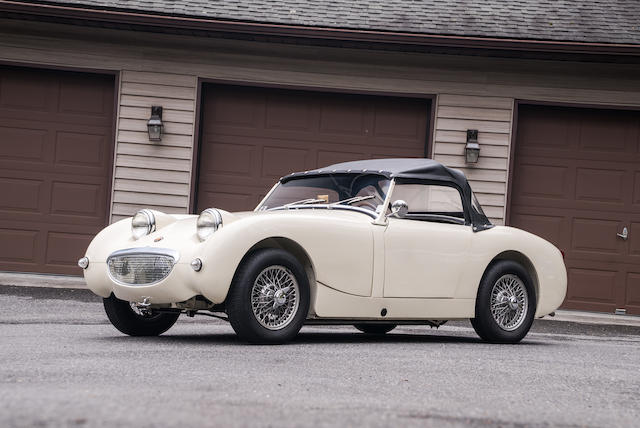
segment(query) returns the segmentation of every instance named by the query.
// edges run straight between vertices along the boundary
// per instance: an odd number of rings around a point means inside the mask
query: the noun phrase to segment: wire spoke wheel
[[[527,290],[525,284],[517,275],[511,274],[505,274],[498,279],[494,284],[491,291],[490,300],[490,308],[493,318],[500,328],[506,331],[513,331],[519,328],[525,320],[529,304]]]
[[[254,281],[251,291],[251,307],[256,320],[264,327],[270,330],[279,330],[284,328],[291,323],[297,313],[300,297],[300,292],[298,283],[293,273],[286,267],[279,265],[273,265],[263,269]]]

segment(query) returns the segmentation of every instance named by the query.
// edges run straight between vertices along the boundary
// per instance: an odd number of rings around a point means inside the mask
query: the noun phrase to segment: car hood
[[[267,229],[276,236],[280,233],[281,225],[289,223],[292,218],[303,219],[306,225],[312,224],[314,228],[323,219],[330,219],[343,223],[352,223],[373,222],[371,216],[355,211],[319,209],[289,209],[287,210],[231,212],[220,210],[224,222],[220,232],[203,242],[199,240],[196,231],[196,225],[197,215],[170,214],[154,211],[156,219],[156,230],[150,234],[135,240],[131,234],[131,218],[124,219],[110,225],[101,231],[90,244],[86,254],[91,260],[104,262],[111,253],[117,250],[143,247],[170,248],[186,253],[190,253],[192,249],[200,247],[215,239],[221,233],[225,235],[234,234],[254,234],[258,231]]]

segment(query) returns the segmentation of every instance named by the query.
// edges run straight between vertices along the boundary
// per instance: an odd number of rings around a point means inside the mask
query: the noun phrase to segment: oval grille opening
[[[113,279],[124,284],[137,285],[149,285],[160,281],[169,275],[174,265],[174,258],[168,255],[150,254],[133,254],[127,255],[113,256],[109,258],[108,263],[109,272]]]

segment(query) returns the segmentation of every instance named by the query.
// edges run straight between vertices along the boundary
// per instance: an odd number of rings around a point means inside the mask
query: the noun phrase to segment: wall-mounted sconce
[[[465,158],[467,163],[477,163],[479,157],[480,147],[478,141],[478,130],[467,130],[467,137],[465,149]]]
[[[147,123],[149,139],[151,141],[161,141],[164,126],[162,120],[162,106],[151,106],[151,116]]]

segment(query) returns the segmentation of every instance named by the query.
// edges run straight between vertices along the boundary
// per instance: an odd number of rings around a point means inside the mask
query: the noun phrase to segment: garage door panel
[[[527,197],[550,198],[563,199],[566,195],[569,185],[569,167],[565,166],[550,166],[541,162],[537,163],[526,164],[522,163],[518,165],[517,184],[517,191],[513,195],[516,200]]]
[[[573,284],[580,284],[580,286],[569,289],[567,295],[567,301],[573,304],[586,304],[592,306],[604,306],[611,310],[615,309],[616,301],[616,291],[621,274],[614,270],[610,270],[583,268],[570,268],[568,271],[568,279]]]
[[[581,218],[574,218],[572,224],[572,242],[571,249],[575,251],[598,253],[604,255],[605,253],[612,254],[620,254],[623,249],[623,242],[618,239],[616,235],[624,221],[620,220],[589,219]]]
[[[367,158],[373,156],[369,156],[364,152],[355,152],[357,151],[350,152],[340,151],[318,150],[317,155],[317,165],[329,165],[342,162],[359,160]],[[355,151],[358,147],[353,147]],[[388,156],[381,156],[384,157],[390,157]]]
[[[627,278],[626,284],[627,284],[626,292],[626,296],[627,312],[634,315],[640,315],[640,272],[629,272]]]
[[[298,165],[307,165],[307,159],[311,157],[310,150],[281,147],[263,147],[262,154],[262,177],[271,177],[274,181],[285,175],[291,173],[290,166],[292,163]]]
[[[74,262],[84,251],[90,240],[107,222],[113,135],[114,78],[109,76],[9,67],[0,67],[0,192],[7,195],[0,203],[0,229],[10,248],[16,248],[16,255],[0,253],[0,270],[11,270],[74,274],[80,273]]]
[[[549,148],[563,150],[570,150],[577,142],[571,131],[575,126],[574,121],[570,118],[563,120],[548,120],[548,112],[541,109],[532,109],[526,112],[526,117],[523,117],[521,108],[520,112],[517,131],[518,133],[518,149],[525,148]]]
[[[423,135],[427,120],[427,116],[424,115],[424,110],[420,109],[420,104],[412,102],[407,102],[400,106],[387,105],[378,103],[376,107],[374,119],[374,134],[379,137],[384,137],[396,139],[400,141],[405,141],[408,145],[412,146],[416,139]]]
[[[40,202],[42,198],[44,183],[42,180],[34,180],[15,178],[0,177],[0,195],[3,195],[0,199],[0,210],[5,210],[21,212],[38,212],[40,209]]]
[[[418,151],[416,142],[422,138],[411,139],[382,135],[358,134],[322,132],[312,132],[299,130],[274,128],[268,129],[238,129],[228,126],[211,125],[211,129],[205,130],[204,140],[206,144],[207,135],[213,133],[217,141],[251,141],[256,144],[261,144],[262,141],[270,140],[292,144],[301,142],[342,146],[346,144],[378,149],[385,149],[391,147],[416,153],[420,156],[424,156],[426,141],[422,142]],[[422,136],[426,138],[426,134]]]
[[[199,161],[197,210],[212,206],[233,210],[252,210],[279,177],[297,170],[306,170],[343,161],[373,157],[423,157],[425,151],[429,108],[428,103],[423,100],[258,88],[205,85],[202,92],[202,133]]]
[[[34,79],[27,73],[22,70],[13,69],[9,71],[5,70],[0,77],[0,107],[7,109],[25,110],[30,112],[43,111],[48,111],[50,102],[48,94],[52,88],[43,80]]]
[[[628,112],[612,110],[585,110],[580,112],[582,118],[580,132],[580,149],[583,151],[594,151],[607,153],[614,152],[632,152],[637,151],[637,134],[638,124],[633,112]]]
[[[562,216],[536,215],[532,214],[522,214],[514,212],[511,217],[513,224],[517,224],[522,228],[553,243],[555,245],[559,247],[565,247],[562,237],[562,232],[566,227],[566,219]]]
[[[228,129],[228,133],[233,133],[233,129],[247,130],[252,128],[256,129],[263,126],[263,107],[260,103],[256,103],[252,94],[245,90],[234,92],[232,102],[229,102],[229,94],[225,91],[221,97],[216,97],[215,91],[208,92],[211,96],[203,98],[202,105],[203,109],[209,112],[204,128],[209,129],[214,126],[221,130]]]
[[[265,129],[296,131],[308,132],[318,127],[317,116],[311,111],[316,107],[305,102],[302,95],[294,95],[289,93],[285,95],[279,94],[275,96],[267,95],[265,107]]]
[[[95,236],[92,232],[83,234],[79,233],[62,231],[48,231],[46,239],[46,248],[45,263],[48,265],[55,265],[59,267],[75,267],[78,259],[83,256],[91,240]]]
[[[0,228],[0,242],[3,242],[0,246],[0,259],[4,262],[31,263],[36,257],[39,231],[26,229],[14,228]]]
[[[323,133],[336,133],[344,135],[363,135],[371,131],[370,122],[367,118],[366,112],[367,107],[361,103],[352,100],[339,103],[325,104],[321,106],[319,125],[319,131]]]
[[[105,162],[109,152],[109,143],[108,139],[111,135],[61,131],[56,133],[55,152],[55,164],[75,165],[84,167],[93,166],[101,170],[109,162]],[[103,175],[103,170],[98,172]]]
[[[109,121],[111,117],[111,110],[113,105],[112,88],[112,83],[110,79],[104,79],[100,80],[92,79],[77,79],[75,75],[68,75],[60,81],[60,94],[58,104],[58,112],[62,113],[79,114],[83,116],[93,115],[102,117]]]
[[[51,204],[50,213],[53,215],[67,215],[89,217],[101,221],[103,216],[104,209],[105,189],[102,184],[96,184],[65,182],[56,181],[52,182],[51,197]]]
[[[625,178],[626,174],[626,170],[613,170],[604,168],[600,169],[592,168],[577,168],[576,173],[576,199],[589,201],[604,202],[608,203],[613,202],[623,204],[628,197],[626,193]]]
[[[636,221],[631,220],[628,230],[629,236],[635,238],[627,240],[629,247],[629,254],[635,258],[640,256],[640,239],[635,239],[636,237],[640,237],[640,220]],[[640,263],[640,259],[636,261]]]
[[[257,192],[251,193],[244,193],[222,192],[204,188],[200,190],[198,203],[200,208],[198,209],[202,210],[208,207],[223,207],[225,210],[234,212],[241,211],[246,211],[250,210],[257,205],[258,196]],[[242,189],[246,191],[248,189]]]
[[[256,146],[247,144],[221,143],[213,136],[206,135],[200,157],[200,161],[206,164],[208,168],[200,173],[204,175],[209,174],[215,175],[222,174],[237,176],[245,176],[251,172],[254,158],[256,153]]]
[[[0,159],[38,161],[44,161],[46,140],[48,135],[47,130],[37,129],[31,129],[4,125],[0,118],[0,141],[4,142],[0,147]]]
[[[640,171],[636,171],[638,161],[638,136],[640,132],[640,112],[539,106],[520,106],[514,157],[514,172],[510,211],[512,225],[537,233],[565,250],[569,279],[567,299],[564,304],[566,308],[612,311],[632,304],[629,300],[629,282],[636,279],[628,273],[628,267],[640,261],[640,244],[635,243],[634,236],[640,241],[640,218],[635,218],[640,211]],[[625,241],[617,236],[624,228],[629,227],[629,239]]]
[[[633,174],[633,190],[632,203],[636,205],[640,205],[640,171],[634,171]]]

